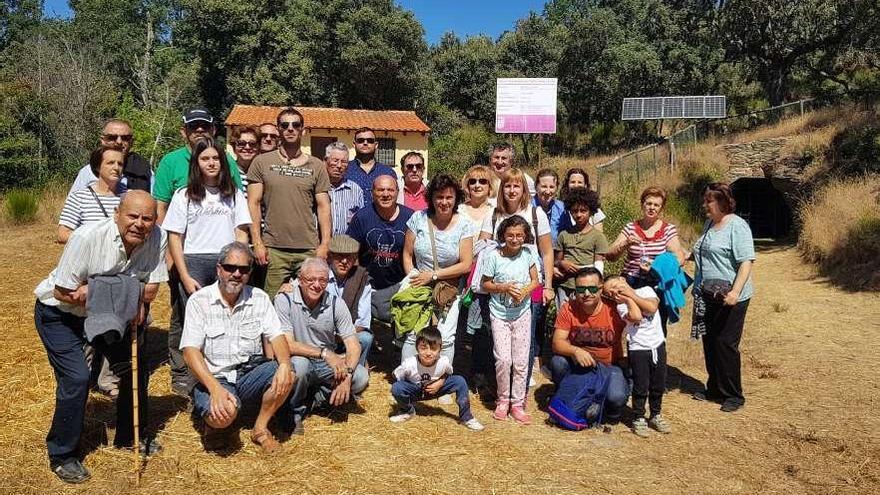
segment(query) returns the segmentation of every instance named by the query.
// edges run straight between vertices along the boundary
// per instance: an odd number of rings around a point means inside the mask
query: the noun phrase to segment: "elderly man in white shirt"
[[[199,382],[192,391],[194,412],[206,422],[206,444],[220,436],[232,425],[243,405],[259,402],[260,407],[251,436],[252,441],[269,454],[281,447],[268,428],[268,422],[288,397],[294,379],[291,369],[289,349],[269,296],[260,289],[246,285],[254,258],[253,253],[245,243],[233,242],[222,248],[217,262],[217,282],[193,293],[188,302],[180,347],[189,370]],[[274,361],[263,355],[263,339],[268,340]]]
[[[47,439],[47,447],[51,468],[62,481],[69,483],[82,483],[91,476],[79,459],[78,446],[84,423],[90,374],[83,350],[90,276],[132,276],[145,285],[136,316],[131,323],[136,324],[140,334],[146,310],[144,306],[155,298],[159,284],[168,278],[165,262],[165,240],[160,229],[154,228],[157,216],[156,203],[147,192],[131,190],[122,201],[113,216],[74,231],[66,245],[56,268],[34,291],[37,298],[34,315],[36,328],[45,347],[57,381],[55,412]],[[120,378],[120,390],[117,402],[116,436],[113,443],[118,447],[130,447],[133,442],[131,347],[126,338],[111,344],[99,337],[92,341],[111,361],[111,366]],[[145,362],[138,365],[140,450],[151,455],[161,450],[161,446],[147,434],[148,404],[147,389],[149,373]]]

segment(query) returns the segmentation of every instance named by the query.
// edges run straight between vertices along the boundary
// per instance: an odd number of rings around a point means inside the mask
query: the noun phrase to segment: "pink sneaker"
[[[513,406],[510,410],[510,414],[516,422],[520,424],[527,425],[531,424],[532,420],[531,416],[525,412],[522,406]]]
[[[504,421],[507,419],[509,408],[509,403],[505,402],[498,402],[495,410],[493,414],[493,418],[500,421]]]

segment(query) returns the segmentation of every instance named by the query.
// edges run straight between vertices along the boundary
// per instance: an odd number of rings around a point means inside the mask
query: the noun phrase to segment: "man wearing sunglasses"
[[[180,346],[187,364],[198,382],[192,391],[193,413],[206,423],[205,440],[206,447],[221,448],[240,410],[245,406],[259,404],[259,412],[250,438],[267,454],[276,450],[280,446],[268,429],[268,422],[286,400],[294,382],[288,345],[270,297],[261,290],[247,285],[254,255],[246,243],[234,242],[222,247],[217,264],[217,282],[193,293],[187,303],[187,316]],[[270,358],[264,357],[263,339],[268,342],[266,353]]]
[[[380,176],[387,175],[397,179],[397,175],[393,168],[375,160],[375,154],[378,148],[378,140],[373,130],[366,127],[355,130],[354,136],[355,158],[349,162],[345,178],[351,180],[360,186],[364,193],[364,204],[369,204],[371,200],[371,192],[375,179]]]
[[[622,368],[625,364],[624,351],[625,341],[622,337],[626,322],[620,317],[614,301],[605,302],[603,292],[603,275],[595,268],[589,267],[581,270],[575,275],[575,294],[559,308],[552,340],[553,355],[550,365],[553,382],[558,385],[564,377],[572,373],[581,374],[596,372],[596,366],[600,364],[610,367],[610,375],[605,400],[604,423],[615,424],[619,419],[630,393],[629,385]]]
[[[213,116],[204,108],[192,108],[183,115],[183,125],[180,130],[185,145],[162,157],[157,168],[152,193],[158,204],[158,224],[162,224],[173,194],[179,189],[188,185],[190,162],[193,147],[200,140],[215,137],[216,129]],[[171,370],[172,390],[179,395],[188,396],[193,382],[177,345],[182,331],[182,321],[179,311],[179,276],[169,257],[168,261],[170,297],[172,310],[168,335],[169,341],[169,356]],[[234,157],[227,153],[227,160],[233,180],[237,188],[243,189],[240,173]]]
[[[265,153],[277,150],[280,135],[277,126],[273,123],[264,123],[259,126],[260,145],[259,153]]]
[[[152,170],[148,161],[137,153],[131,152],[133,137],[131,126],[127,121],[115,118],[106,122],[102,129],[100,139],[101,147],[115,149],[121,151],[125,159],[123,167],[123,176],[120,180],[117,187],[117,193],[121,193],[127,190],[139,190],[151,192]],[[87,163],[79,172],[68,194],[85,189],[99,180],[88,163]]]
[[[259,155],[252,163],[248,173],[248,205],[253,218],[259,218],[264,211],[264,225],[254,221],[250,228],[257,263],[267,266],[265,286],[266,292],[274,296],[283,282],[293,277],[305,259],[315,256],[327,259],[332,228],[330,195],[330,183],[326,166],[321,160],[304,152],[300,147],[305,123],[302,113],[291,106],[282,110],[277,117],[277,126],[281,134],[281,144],[277,150]]]
[[[414,211],[419,211],[427,209],[428,205],[427,200],[425,177],[425,166],[423,156],[419,153],[414,151],[410,151],[403,156],[401,160],[401,170],[404,178],[399,183],[400,191],[397,202],[403,204]]]

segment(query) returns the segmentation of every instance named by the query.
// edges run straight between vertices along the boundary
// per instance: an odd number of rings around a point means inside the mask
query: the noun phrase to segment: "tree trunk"
[[[766,74],[764,84],[769,100],[771,106],[777,106],[784,103],[786,96],[791,68],[790,64],[771,62],[771,66]]]

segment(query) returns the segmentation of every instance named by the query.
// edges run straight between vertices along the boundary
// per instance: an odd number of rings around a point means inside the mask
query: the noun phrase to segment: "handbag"
[[[722,303],[727,295],[732,289],[732,283],[724,279],[712,278],[714,279],[702,279],[700,286],[700,292],[706,301],[717,303]],[[706,235],[712,224],[710,223],[703,232],[703,237],[698,254],[700,258],[700,267],[703,268],[703,251],[706,241]]]
[[[458,295],[458,288],[455,286],[443,280],[439,280],[434,283],[432,294],[432,302],[437,312],[444,315]],[[433,266],[435,273],[439,271],[439,267],[437,261],[437,256],[435,236],[432,220],[429,217],[427,220],[431,245]]]

